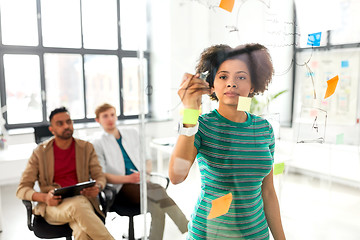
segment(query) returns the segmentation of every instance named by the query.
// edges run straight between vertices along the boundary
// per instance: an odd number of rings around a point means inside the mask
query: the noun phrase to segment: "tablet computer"
[[[63,198],[72,197],[76,195],[80,195],[81,190],[82,190],[85,188],[91,187],[95,185],[96,181],[92,180],[91,181],[83,182],[79,183],[75,185],[64,187],[62,188],[58,188],[54,190],[54,195],[58,196],[59,195]]]

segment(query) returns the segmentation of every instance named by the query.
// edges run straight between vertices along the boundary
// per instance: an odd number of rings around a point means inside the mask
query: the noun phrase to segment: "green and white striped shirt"
[[[199,117],[199,130],[195,137],[194,144],[198,151],[197,158],[201,174],[202,190],[189,225],[188,239],[223,239],[227,238],[240,239],[269,239],[268,225],[264,213],[261,187],[263,179],[270,173],[272,168],[275,143],[272,127],[266,119],[247,113],[247,121],[243,123],[232,122],[222,116],[215,110]],[[212,219],[207,219],[211,208],[211,201],[229,193],[232,193],[232,200],[228,213]]]

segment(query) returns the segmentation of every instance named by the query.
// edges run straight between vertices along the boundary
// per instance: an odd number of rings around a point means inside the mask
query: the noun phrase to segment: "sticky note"
[[[210,213],[209,214],[207,218],[208,219],[216,218],[225,214],[228,212],[232,201],[232,193],[229,193],[225,195],[216,199],[212,200]]]
[[[311,109],[310,112],[310,117],[316,117],[318,114],[318,110],[316,109]]]
[[[280,163],[278,163],[274,164],[274,170],[273,174],[275,175],[282,174],[284,170],[285,166],[284,162]]]
[[[336,144],[344,144],[344,133],[342,133],[337,135],[336,136]]]
[[[199,116],[200,111],[196,109],[184,109],[183,116],[183,124],[196,124]]]
[[[317,68],[318,66],[318,61],[313,60],[311,63],[311,68],[314,69],[312,68]]]
[[[221,0],[219,7],[229,12],[232,12],[234,5],[235,0]]]
[[[313,72],[307,72],[306,75],[308,77],[314,77],[315,75],[315,73]]]
[[[327,88],[324,99],[325,99],[329,97],[334,93],[339,79],[338,75],[336,75],[336,76],[327,81],[327,86],[328,84]]]
[[[308,38],[307,45],[314,46],[320,46],[321,34],[321,32],[316,33],[308,34]]]
[[[341,61],[341,68],[345,68],[349,67],[349,61],[345,60],[343,61]]]
[[[240,111],[250,111],[251,102],[252,98],[248,97],[245,97],[239,96],[237,110]]]

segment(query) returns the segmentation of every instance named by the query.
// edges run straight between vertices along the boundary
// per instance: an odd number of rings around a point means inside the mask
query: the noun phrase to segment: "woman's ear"
[[[210,87],[210,95],[214,93],[215,91],[214,87]]]
[[[254,97],[255,93],[254,92],[254,88],[251,88],[249,93],[248,97]]]

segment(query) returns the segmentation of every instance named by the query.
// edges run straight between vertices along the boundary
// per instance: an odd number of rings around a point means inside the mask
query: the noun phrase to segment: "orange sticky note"
[[[229,193],[225,195],[216,199],[212,200],[212,204],[210,212],[207,218],[208,219],[210,219],[218,217],[223,215],[227,213],[230,207],[232,200],[232,193]]]
[[[235,0],[221,0],[219,7],[229,12],[232,12],[232,8],[233,10]]]
[[[327,81],[327,86],[328,84],[324,99],[328,98],[329,97],[334,93],[339,79],[338,75],[336,75],[336,76],[332,78]]]

